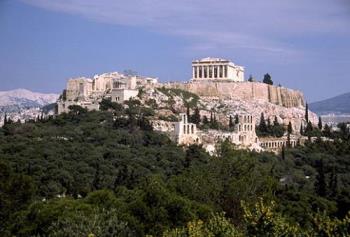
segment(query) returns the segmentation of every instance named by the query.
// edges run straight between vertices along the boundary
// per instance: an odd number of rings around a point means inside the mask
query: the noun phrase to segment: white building
[[[232,62],[228,60],[224,59],[216,58],[212,58],[208,57],[200,60],[196,60],[192,62],[192,81],[209,80],[225,80],[237,82],[244,82],[244,67],[236,65]]]
[[[200,143],[200,138],[197,133],[197,129],[196,124],[190,123],[188,122],[188,118],[186,113],[181,113],[180,116],[180,121],[175,123],[175,139],[178,144],[185,145],[196,144]]]
[[[132,76],[134,77],[126,77],[116,78],[112,80],[112,84],[111,97],[112,102],[122,102],[128,100],[137,96],[138,94],[138,89],[136,89],[136,77]]]
[[[149,85],[153,85],[158,82],[157,78],[146,77],[128,76],[115,72],[107,73],[99,75],[95,75],[93,79],[82,77],[70,79],[68,80],[66,89],[60,98],[57,102],[58,105],[57,110],[58,114],[65,112],[69,112],[69,105],[78,105],[90,110],[99,110],[99,102],[104,98],[111,98],[112,101],[121,103],[132,98],[137,97],[139,91],[138,89]]]

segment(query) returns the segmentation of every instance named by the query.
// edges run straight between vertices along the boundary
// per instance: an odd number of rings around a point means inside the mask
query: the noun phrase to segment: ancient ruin
[[[138,99],[144,106],[154,108],[155,114],[152,123],[154,130],[163,132],[180,145],[202,144],[209,151],[214,153],[217,142],[228,140],[239,148],[259,151],[266,150],[277,152],[287,145],[292,147],[305,142],[306,138],[299,133],[301,127],[306,125],[305,116],[305,100],[302,92],[279,86],[274,86],[259,82],[244,81],[244,67],[236,65],[228,60],[216,58],[204,58],[204,59],[192,61],[192,78],[187,82],[175,82],[159,83],[157,78],[126,75],[116,72],[95,75],[92,79],[83,77],[69,79],[66,88],[57,102],[57,114],[68,112],[71,105],[78,105],[90,110],[99,110],[99,104],[103,98],[108,99],[112,102],[121,103],[130,99]],[[281,137],[258,137],[255,131],[262,112],[271,121],[276,120],[285,127],[291,122],[293,134],[285,134]],[[217,115],[216,120],[224,126],[228,126],[229,118],[235,116],[237,120],[233,128],[227,129],[198,128],[197,124],[190,122],[186,109],[192,102],[197,109],[201,120],[213,113]],[[316,125],[317,116],[309,111],[309,121]]]

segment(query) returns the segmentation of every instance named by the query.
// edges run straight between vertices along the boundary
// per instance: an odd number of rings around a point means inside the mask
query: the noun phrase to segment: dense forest
[[[165,135],[153,131],[148,118],[154,112],[135,101],[129,101],[124,106],[104,101],[99,112],[89,112],[78,106],[73,106],[70,113],[48,118],[42,118],[22,124],[8,120],[0,131],[0,236],[75,236],[79,237],[118,236],[304,236],[350,236],[350,143],[349,134],[346,130],[333,136],[335,141],[308,143],[303,147],[286,149],[279,155],[238,150],[226,140],[217,146],[217,155],[211,156],[200,146],[179,147]]]

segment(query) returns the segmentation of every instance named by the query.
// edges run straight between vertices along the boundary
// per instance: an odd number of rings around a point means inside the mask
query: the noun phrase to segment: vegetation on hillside
[[[200,146],[179,147],[162,134],[153,132],[148,120],[153,113],[152,109],[143,107],[136,99],[122,105],[102,100],[103,111],[88,112],[79,106],[71,107],[70,113],[26,123],[7,123],[0,130],[0,236],[143,236],[148,235],[161,236],[349,236],[350,219],[347,215],[350,209],[350,140],[337,135],[334,142],[318,142],[301,147],[286,150],[283,157],[269,153],[258,153],[239,150],[226,141],[218,146],[218,156],[212,157]]]
[[[162,88],[157,88],[157,90],[168,96],[170,101],[173,100],[173,97],[176,96],[180,97],[183,101],[183,104],[190,107],[190,108],[194,108],[198,106],[199,98],[199,96],[189,91],[176,88],[170,88],[160,87]]]

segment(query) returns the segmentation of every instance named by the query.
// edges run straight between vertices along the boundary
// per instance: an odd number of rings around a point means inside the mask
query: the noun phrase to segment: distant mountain
[[[37,108],[41,108],[46,105],[50,104],[55,103],[59,96],[58,94],[50,94],[38,93],[34,92],[24,89],[15,89],[17,90],[4,91],[0,91],[0,112],[16,112],[24,109]]]
[[[309,104],[309,106],[310,110],[320,115],[331,114],[350,114],[350,93],[346,93],[341,95],[328,99],[322,101],[316,102]]]

